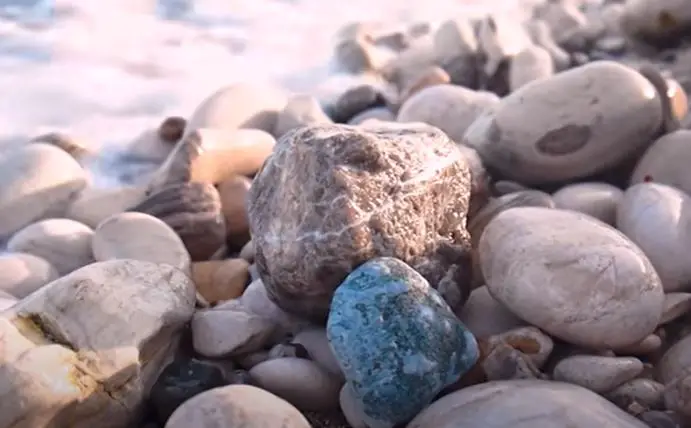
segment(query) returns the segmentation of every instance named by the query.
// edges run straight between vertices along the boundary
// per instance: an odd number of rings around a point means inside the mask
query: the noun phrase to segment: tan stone
[[[223,213],[226,223],[226,230],[229,241],[239,241],[241,246],[249,240],[249,221],[247,211],[247,204],[249,192],[252,181],[246,177],[240,176],[235,176],[223,181],[218,187]]]
[[[221,261],[209,261],[197,262],[192,264],[192,277],[199,293],[208,301],[212,304],[218,302],[238,298],[243,294],[249,279],[249,263],[242,259],[230,259]]]

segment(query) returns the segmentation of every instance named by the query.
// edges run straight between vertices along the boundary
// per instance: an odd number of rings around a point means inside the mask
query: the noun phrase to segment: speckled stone
[[[479,351],[475,338],[454,315],[449,307],[425,279],[402,261],[392,258],[378,258],[367,262],[351,273],[335,292],[327,325],[327,332],[330,343],[357,400],[361,403],[369,425],[373,427],[392,427],[413,417],[433,400],[442,389],[456,381],[477,362]]]
[[[440,291],[446,300],[454,307],[464,301],[469,291],[467,287],[470,278],[469,235],[465,227],[471,183],[469,166],[466,158],[457,145],[438,129],[423,125],[375,126],[361,128],[345,125],[314,125],[301,128],[280,139],[274,151],[253,181],[248,202],[250,226],[256,253],[255,262],[270,297],[284,310],[323,322],[327,315],[333,291],[355,267],[376,256],[392,256],[409,263]]]

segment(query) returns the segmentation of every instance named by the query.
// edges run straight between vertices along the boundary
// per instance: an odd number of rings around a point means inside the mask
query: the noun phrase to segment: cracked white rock
[[[635,344],[654,331],[660,320],[664,303],[664,295],[660,280],[651,263],[641,249],[615,229],[587,215],[565,210],[531,207],[518,207],[499,213],[487,226],[480,240],[478,249],[480,265],[491,294],[516,315],[554,336],[570,343],[594,349],[617,349]]]
[[[194,285],[186,275],[171,266],[131,260],[117,260],[91,264],[51,283],[21,301],[0,315],[0,392],[0,428],[39,428],[60,427],[81,428],[129,428],[140,409],[141,404],[160,372],[170,360],[177,345],[178,332],[193,314],[195,300]]]

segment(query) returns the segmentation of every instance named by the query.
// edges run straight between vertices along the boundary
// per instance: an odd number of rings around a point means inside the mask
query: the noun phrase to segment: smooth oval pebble
[[[95,231],[92,244],[94,257],[99,261],[118,259],[130,259],[169,264],[190,275],[190,256],[180,238],[173,229],[161,220],[150,215],[138,212],[125,212],[108,218],[98,225]]]
[[[253,367],[249,372],[258,386],[279,396],[303,411],[324,411],[337,408],[342,381],[330,374],[313,362],[308,360],[288,357],[268,360]]]
[[[679,377],[688,376],[691,365],[691,335],[688,335],[676,343],[667,350],[656,366],[658,378],[660,382],[666,385]]]
[[[181,183],[168,186],[152,194],[129,210],[151,215],[161,220],[171,227],[182,240],[193,261],[207,260],[224,245],[226,236],[225,222],[221,209],[220,195],[212,184],[194,182],[190,183]]]
[[[492,107],[499,102],[499,98],[492,93],[476,91],[452,84],[442,84],[425,88],[414,94],[404,102],[399,111],[396,120],[403,123],[422,122],[436,127],[442,130],[453,140],[460,143],[466,130],[471,124],[483,111]]]
[[[574,184],[563,187],[553,194],[552,197],[557,208],[578,211],[592,216],[610,225],[614,225],[616,221],[617,208],[620,202],[623,198],[623,191],[620,189],[610,184],[593,182],[594,183],[582,183]]]
[[[679,190],[666,185],[654,183],[640,183],[627,189],[617,211],[617,228],[642,249],[651,261],[662,282],[665,292],[686,291],[691,283],[691,266],[688,262],[687,256],[691,250],[691,242],[687,238],[691,233],[691,198]]]
[[[22,299],[47,284],[59,278],[57,270],[46,260],[32,254],[24,253],[5,253],[0,256],[0,290],[9,294],[18,299]]]
[[[646,146],[655,138],[662,125],[662,104],[654,86],[636,70],[611,61],[598,61],[557,74],[523,87],[505,97],[492,109],[480,115],[467,130],[462,142],[477,149],[487,166],[497,170],[502,177],[530,185],[555,183],[589,176],[615,166]]]
[[[478,246],[479,260],[490,293],[518,316],[552,335],[570,343],[596,349],[614,349],[631,345],[640,341],[654,330],[660,319],[664,302],[662,285],[651,263],[640,249],[617,230],[589,216],[571,211],[531,207],[519,207],[502,212],[488,224]]]
[[[555,73],[555,66],[552,57],[548,51],[542,47],[537,45],[529,45],[511,58],[509,73],[509,87],[512,92],[536,80],[548,78]]]
[[[94,261],[91,248],[94,232],[90,227],[73,220],[60,218],[43,220],[32,224],[14,234],[7,244],[8,251],[29,253],[42,258],[50,263],[57,271],[59,275],[63,276]]]
[[[405,428],[529,428],[546,427],[593,428],[597,427],[618,428],[647,428],[645,424],[619,409],[613,404],[585,388],[560,382],[537,380],[510,380],[489,382],[462,389],[439,399],[415,417]]]
[[[292,343],[301,345],[307,350],[309,357],[324,369],[333,375],[344,380],[344,374],[340,367],[332,349],[328,341],[326,330],[323,328],[309,328],[299,332],[293,339]]]
[[[257,387],[246,385],[231,385],[223,387],[215,388],[195,396],[185,402],[174,411],[164,428],[217,428],[221,427],[276,428],[311,428],[310,424],[297,409],[284,400]]]
[[[672,42],[691,30],[691,10],[685,0],[631,0],[624,3],[621,19],[621,26],[627,33],[635,37],[640,37],[650,42],[655,42],[659,43]]]
[[[553,373],[553,379],[579,385],[597,393],[605,393],[638,376],[644,369],[643,363],[639,359],[632,357],[607,357],[591,355],[575,355],[562,359],[555,367]]]
[[[665,324],[675,320],[689,312],[691,309],[691,293],[679,292],[665,293],[664,308],[660,324]]]
[[[691,169],[687,168],[691,160],[691,130],[684,129],[667,134],[656,140],[639,160],[632,174],[630,181],[631,185],[650,181],[675,187],[691,195]]]
[[[459,318],[473,334],[478,338],[484,338],[503,333],[517,327],[525,325],[525,322],[512,313],[508,308],[494,298],[490,293],[487,287],[484,285],[473,290],[465,304],[457,314]]]
[[[238,83],[221,88],[202,101],[187,121],[183,139],[192,132],[201,128],[211,128],[221,130],[232,130],[242,128],[250,128],[259,129],[272,133],[276,125],[279,113],[285,106],[287,102],[286,96],[280,89],[270,86],[245,83]]]
[[[0,236],[10,235],[25,226],[50,214],[61,215],[69,204],[87,184],[87,174],[77,161],[64,151],[54,146],[43,143],[35,143],[13,150],[9,150],[0,156],[0,216],[3,220],[0,224]]]
[[[229,240],[240,241],[239,244],[242,245],[249,239],[249,221],[247,211],[247,204],[249,192],[252,181],[246,177],[240,176],[235,176],[221,182],[218,186],[218,191],[220,196],[222,211],[225,219],[227,236]]]
[[[65,217],[69,218],[84,224],[92,228],[96,228],[101,222],[110,216],[124,212],[141,202],[146,198],[146,186],[122,186],[124,187],[107,188],[91,187],[86,189],[71,203],[66,212]]]
[[[317,99],[311,95],[300,94],[290,97],[282,111],[278,114],[277,121],[273,134],[277,138],[298,127],[314,124],[319,124],[332,123],[332,121],[325,113]]]
[[[199,292],[205,299],[211,303],[238,298],[243,294],[249,279],[249,264],[245,259],[236,259],[214,260],[208,261],[196,262],[192,264],[192,277]]]

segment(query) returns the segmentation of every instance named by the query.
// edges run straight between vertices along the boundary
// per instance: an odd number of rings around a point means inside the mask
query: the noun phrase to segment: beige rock
[[[568,69],[571,64],[571,59],[568,53],[557,44],[554,40],[550,29],[544,20],[534,19],[529,21],[525,24],[526,30],[530,37],[533,43],[545,49],[551,55],[556,71],[562,71]]]
[[[555,73],[555,66],[552,57],[547,50],[537,45],[529,45],[512,57],[509,68],[509,87],[512,92],[536,80],[545,79],[551,76]]]
[[[213,185],[207,183],[189,182],[184,182],[167,186],[156,192],[152,192],[147,198],[130,210],[151,215],[161,220],[174,230],[182,240],[193,261],[208,260],[224,248],[226,236],[225,222],[221,209],[221,202],[219,193]]]
[[[7,236],[27,225],[48,216],[58,216],[64,213],[67,206],[87,184],[87,174],[77,162],[66,152],[54,146],[43,143],[35,143],[4,152],[0,156],[0,216],[3,220],[0,226],[0,236]]]
[[[96,228],[102,221],[111,216],[125,211],[143,201],[146,197],[146,188],[142,186],[122,186],[124,187],[106,188],[88,187],[70,205],[66,212],[65,217],[69,218],[84,224],[92,228]]]
[[[373,72],[380,69],[391,59],[391,55],[384,50],[374,45],[372,40],[365,37],[361,37],[348,38],[341,41],[335,46],[334,56],[337,63],[346,71],[350,73],[356,73]]]
[[[232,310],[245,312],[264,319],[272,321],[278,328],[278,333],[296,333],[304,329],[308,324],[307,322],[287,313],[277,306],[269,297],[266,289],[261,279],[257,279],[248,285],[243,294],[240,298],[228,301],[218,305],[215,309],[222,310]]]
[[[431,39],[423,39],[399,54],[386,63],[381,72],[394,86],[400,90],[407,87],[426,69],[436,64],[435,50]]]
[[[503,333],[517,327],[525,325],[525,323],[491,295],[487,287],[484,285],[473,290],[464,306],[457,315],[470,331],[478,338],[486,338],[494,335]]]
[[[631,357],[608,357],[589,355],[575,355],[563,359],[555,366],[553,374],[554,380],[567,382],[579,385],[597,393],[606,393],[640,375],[643,370],[643,364],[639,359]]]
[[[242,248],[239,254],[239,257],[245,260],[249,263],[253,263],[255,255],[253,240],[249,240]]]
[[[631,185],[650,181],[675,187],[691,195],[691,170],[689,170],[687,161],[691,161],[691,130],[679,130],[662,136],[651,145],[639,161],[631,176]]]
[[[184,403],[174,412],[166,423],[165,428],[207,428],[230,427],[266,428],[311,428],[310,424],[297,409],[284,400],[257,387],[246,385],[230,385],[212,389],[197,395]]]
[[[76,160],[81,163],[94,155],[93,151],[88,148],[86,144],[71,136],[63,133],[55,132],[40,135],[30,140],[30,143],[42,143],[52,145],[61,149],[68,153]]]
[[[302,345],[308,353],[309,357],[321,367],[333,375],[341,379],[345,378],[332,349],[331,348],[324,328],[308,328],[296,334],[291,343]]]
[[[159,191],[169,185],[187,182],[207,183],[216,185],[236,175],[251,175],[256,173],[271,153],[276,143],[274,137],[267,132],[257,129],[240,129],[236,130],[208,128],[199,128],[188,133],[177,145],[166,161],[161,165],[149,184],[149,190],[154,191]]]
[[[434,126],[442,130],[453,140],[460,143],[463,139],[464,134],[473,121],[485,111],[499,103],[499,98],[490,92],[476,91],[451,84],[443,84],[429,87],[421,90],[409,98],[401,107],[397,116],[397,121],[402,123],[421,122]]]
[[[654,183],[640,183],[627,189],[617,211],[617,228],[641,248],[652,262],[666,292],[687,291],[691,278],[691,266],[688,262],[688,255],[691,250],[691,243],[686,238],[691,232],[691,199],[686,194],[666,185]]]
[[[594,183],[579,183],[566,186],[560,189],[552,195],[556,208],[578,211],[592,216],[597,219],[610,225],[615,225],[616,221],[617,208],[623,197],[623,192],[618,188],[609,184],[592,182]]]
[[[480,264],[490,293],[514,313],[531,324],[567,342],[594,349],[615,349],[632,345],[639,342],[654,330],[660,319],[664,302],[662,285],[651,263],[641,250],[618,231],[592,217],[571,211],[531,207],[519,207],[502,212],[489,223],[480,239],[478,250]]]
[[[325,411],[337,409],[339,401],[339,394],[343,381],[332,375],[312,361],[304,359],[287,357],[268,360],[257,365],[250,370],[250,375],[259,387],[279,396],[303,411]]]
[[[231,259],[197,262],[192,264],[192,277],[199,292],[207,301],[213,304],[222,301],[238,298],[243,294],[249,279],[249,263],[243,259],[240,258],[236,259]]]
[[[478,42],[473,28],[469,20],[460,18],[461,19],[450,19],[443,22],[436,31],[434,35],[434,51],[438,62],[442,63],[455,57],[471,54],[476,54],[478,47]]]
[[[0,312],[1,312],[15,305],[15,304],[20,300],[15,297],[14,296],[9,294],[4,291],[0,290]]]
[[[675,320],[689,312],[691,309],[691,293],[679,292],[665,293],[665,299],[664,308],[660,324],[665,324]]]
[[[59,278],[58,272],[49,262],[42,258],[31,254],[18,252],[0,255],[0,291],[5,292],[18,299],[22,299],[55,279]]]
[[[661,128],[663,119],[661,101],[652,84],[636,70],[611,61],[597,61],[558,74],[523,87],[505,97],[492,109],[486,111],[475,120],[464,135],[463,142],[475,148],[489,167],[496,169],[501,176],[527,185],[552,183],[584,177],[613,167],[649,144]]]
[[[247,210],[247,202],[252,180],[242,176],[234,176],[225,180],[218,185],[218,190],[221,200],[222,209],[225,220],[228,240],[237,244],[242,245],[249,240],[249,222]]]
[[[630,0],[625,3],[621,20],[622,29],[630,35],[638,37],[654,42],[672,41],[691,30],[691,10],[685,0]]]
[[[287,102],[286,96],[282,91],[275,87],[245,83],[237,83],[222,88],[212,94],[201,103],[188,120],[183,139],[193,131],[203,128],[222,130],[234,130],[240,128],[253,128],[272,133],[276,124],[279,113],[285,106]]]
[[[489,382],[465,388],[445,396],[433,403],[414,418],[405,428],[509,428],[557,427],[582,428],[604,427],[613,428],[647,428],[646,424],[629,415],[598,395],[581,387],[560,382],[537,380],[510,380]]]
[[[275,331],[275,324],[272,320],[241,310],[233,310],[219,307],[196,311],[191,324],[193,345],[196,352],[206,357],[217,358],[240,355],[257,351],[267,344]]]
[[[272,134],[277,138],[279,138],[289,131],[298,127],[312,124],[331,123],[331,119],[327,116],[316,98],[310,95],[300,94],[289,98],[283,110],[279,113],[276,126]]]
[[[487,76],[493,76],[497,71],[502,61],[515,55],[531,44],[531,39],[520,23],[507,15],[496,14],[489,15],[479,21],[477,30],[479,46],[479,50],[484,53],[486,60],[484,66],[484,71]]]
[[[537,10],[537,17],[545,21],[549,27],[554,38],[558,43],[562,44],[566,42],[576,34],[584,30],[587,26],[587,18],[578,8],[574,3],[566,1],[560,1],[556,2],[549,2],[545,4]]]
[[[125,147],[126,155],[132,157],[151,161],[156,163],[161,162],[167,158],[174,148],[174,144],[161,138],[159,129],[148,129],[141,134]]]
[[[129,259],[168,264],[175,267],[188,275],[190,274],[190,256],[179,236],[165,223],[157,218],[147,214],[136,212],[126,212],[109,217],[97,226],[93,238],[92,245],[94,257],[99,261],[122,259]]]
[[[655,353],[660,350],[663,344],[662,340],[660,336],[656,334],[650,334],[638,343],[622,349],[618,350],[619,355],[648,356]]]
[[[360,125],[368,121],[378,121],[391,122],[395,121],[395,115],[389,108],[385,107],[374,107],[366,110],[358,114],[349,120],[347,124],[354,125]]]
[[[346,420],[351,428],[368,428],[367,422],[368,418],[364,411],[359,401],[354,397],[354,393],[351,386],[346,382],[341,389],[339,396],[339,404],[341,411],[345,417]]]
[[[401,101],[403,102],[412,96],[425,88],[437,85],[448,84],[450,83],[450,77],[445,70],[437,66],[431,66],[422,72],[408,87],[403,90],[401,97]]]
[[[660,360],[656,366],[658,380],[664,384],[668,384],[677,378],[682,378],[691,375],[691,336],[686,336],[668,349]]]
[[[91,264],[53,282],[27,297],[0,316],[0,346],[4,351],[0,356],[0,383],[4,386],[0,409],[0,427],[7,428],[89,427],[128,428],[132,426],[138,409],[164,366],[169,362],[176,349],[178,333],[191,317],[194,309],[194,288],[190,279],[173,267],[132,260],[119,260]]]
[[[32,224],[14,234],[7,244],[7,248],[11,251],[32,254],[49,262],[57,271],[59,275],[63,276],[94,261],[91,248],[94,232],[90,227],[73,220],[60,218],[43,220]]]

